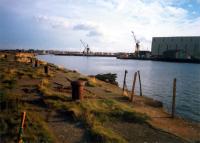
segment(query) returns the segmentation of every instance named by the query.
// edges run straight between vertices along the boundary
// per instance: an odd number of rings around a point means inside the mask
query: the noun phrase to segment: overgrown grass
[[[34,112],[29,112],[27,115],[26,122],[26,126],[24,134],[23,139],[25,142],[42,142],[53,143],[53,139],[54,141],[55,139],[52,133],[49,129],[46,123],[43,118],[40,117],[40,115]]]
[[[117,143],[125,143],[126,141],[124,138],[110,129],[106,127],[104,127],[104,123],[108,121],[116,122],[119,121],[127,122],[140,123],[145,123],[148,118],[144,114],[140,114],[133,111],[132,108],[125,104],[111,99],[84,99],[83,101],[79,102],[75,102],[68,100],[67,100],[65,96],[61,96],[57,94],[52,92],[50,88],[51,86],[48,80],[47,79],[43,79],[38,87],[40,91],[44,94],[44,99],[45,103],[50,104],[52,108],[63,110],[63,109],[67,111],[66,113],[72,117],[76,121],[81,121],[84,125],[87,130],[88,128],[88,132],[90,137],[93,142],[106,143],[114,142]]]
[[[23,110],[24,109],[23,105],[16,101],[19,101],[15,99],[21,98],[20,97],[20,95],[17,95],[9,93],[3,92],[1,90],[0,95],[0,110],[1,108],[0,117],[0,131],[1,141],[5,143],[8,143],[17,142],[17,138],[18,136],[21,119],[21,115],[20,114]],[[39,114],[36,113],[28,110],[26,118],[25,123],[23,138],[25,142],[46,142],[50,143],[53,142],[54,138],[49,129],[43,118],[41,118]]]
[[[78,120],[84,123],[85,127],[88,128],[90,135],[91,139],[95,142],[104,142],[108,143],[111,142],[122,143],[126,142],[126,140],[118,134],[106,127],[104,127],[104,122],[110,121],[114,122],[119,121],[127,122],[140,123],[140,124],[145,123],[148,118],[148,117],[143,114],[139,114],[133,111],[132,110],[129,106],[118,102],[113,100],[107,99],[104,100],[102,99],[98,100],[85,100],[79,103],[80,102],[71,102],[64,104],[66,105],[61,108],[65,107],[65,108],[71,115],[76,120]]]
[[[1,70],[0,75],[0,142],[7,143],[12,143],[17,142],[17,138],[18,136],[21,119],[21,115],[20,114],[27,105],[22,104],[22,95],[20,94],[18,95],[14,93],[12,89],[16,89],[18,88],[17,81],[18,80],[24,76],[28,76],[28,74],[37,78],[41,78],[43,75],[41,74],[42,70],[37,70],[35,73],[34,70],[36,69],[32,69],[30,65],[18,63],[8,64],[8,61],[4,61],[0,63],[2,68],[0,70]],[[25,142],[46,142],[50,143],[53,142],[54,138],[47,125],[44,119],[38,114],[34,110],[34,112],[29,110],[26,117],[23,137]],[[42,86],[47,88],[49,84],[47,80],[43,80],[42,82]],[[45,75],[45,77],[52,77],[52,75]]]
[[[16,85],[16,78],[17,70],[15,69],[5,69],[2,74],[0,78],[0,79],[2,83],[4,88],[13,89]]]

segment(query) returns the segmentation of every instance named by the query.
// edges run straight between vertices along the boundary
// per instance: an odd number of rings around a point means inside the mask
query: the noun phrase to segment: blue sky
[[[81,51],[84,49],[80,43],[80,39],[88,43],[92,51],[121,52],[132,52],[135,48],[134,40],[131,33],[132,30],[136,33],[137,39],[141,41],[141,49],[146,50],[151,48],[151,39],[155,36],[200,36],[200,0],[0,0],[0,49],[15,48],[21,48],[28,49],[32,48],[37,49],[49,49],[62,50]]]

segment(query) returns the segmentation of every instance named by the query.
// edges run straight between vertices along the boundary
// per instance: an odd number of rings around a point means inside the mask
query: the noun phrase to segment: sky
[[[200,36],[200,0],[0,0],[0,49],[29,49],[52,50],[81,51],[85,50],[81,44],[80,39],[81,39],[90,46],[91,51],[98,52],[134,52],[135,48],[135,42],[131,31],[134,31],[137,39],[141,44],[141,50],[151,50],[151,45],[152,37],[175,36]]]

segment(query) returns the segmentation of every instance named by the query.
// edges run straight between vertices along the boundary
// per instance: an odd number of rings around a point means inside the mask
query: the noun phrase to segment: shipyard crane
[[[88,55],[89,53],[90,52],[91,52],[88,44],[87,44],[81,40],[80,41],[84,48],[83,53],[84,54]]]
[[[136,39],[136,37],[133,31],[131,31],[133,35],[135,42],[136,46],[135,53],[137,56],[138,57],[139,57],[140,43],[140,41]]]

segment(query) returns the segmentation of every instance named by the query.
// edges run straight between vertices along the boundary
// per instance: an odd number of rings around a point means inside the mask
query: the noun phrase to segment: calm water
[[[135,71],[140,70],[142,83],[143,93],[146,96],[148,96],[163,102],[166,110],[170,111],[172,96],[172,89],[173,79],[177,77],[177,83],[176,114],[187,119],[195,121],[200,122],[200,64],[175,63],[160,62],[150,61],[126,60],[122,60],[114,58],[106,57],[87,57],[65,56],[41,55],[37,57],[42,60],[62,66],[66,68],[76,70],[84,74],[89,75],[93,75],[101,73],[106,73],[110,72],[112,73],[116,73],[118,77],[117,80],[120,86],[122,86],[124,73],[125,69],[128,70],[127,79],[127,85],[130,90],[131,88],[133,77]],[[140,94],[139,93],[139,84],[137,79],[136,93]]]

